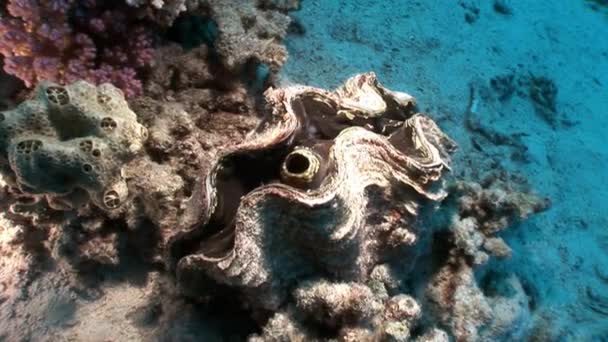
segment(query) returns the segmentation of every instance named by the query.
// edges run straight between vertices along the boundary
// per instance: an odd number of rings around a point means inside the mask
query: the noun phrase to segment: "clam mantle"
[[[219,153],[209,172],[201,178],[192,200],[201,208],[197,222],[173,238],[170,250],[170,260],[176,270],[178,282],[185,293],[195,297],[202,296],[209,278],[242,291],[253,307],[276,310],[302,281],[321,277],[331,281],[365,282],[373,268],[398,249],[414,243],[417,237],[410,226],[423,200],[439,201],[446,195],[443,189],[431,189],[449,167],[449,155],[457,146],[438,127],[430,117],[415,112],[415,99],[408,94],[387,90],[377,80],[374,73],[356,75],[334,92],[304,86],[270,89],[265,93],[268,115],[244,142]]]

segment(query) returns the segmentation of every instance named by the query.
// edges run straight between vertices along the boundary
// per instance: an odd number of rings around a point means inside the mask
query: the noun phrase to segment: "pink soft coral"
[[[0,53],[5,56],[5,71],[22,79],[29,88],[43,80],[49,80],[60,83],[70,83],[77,79],[82,79],[96,83],[110,82],[122,89],[128,97],[141,94],[142,86],[137,73],[151,63],[153,53],[151,37],[138,22],[131,20],[124,8],[114,4],[109,5],[100,0],[8,0],[6,10],[10,16],[0,21]]]

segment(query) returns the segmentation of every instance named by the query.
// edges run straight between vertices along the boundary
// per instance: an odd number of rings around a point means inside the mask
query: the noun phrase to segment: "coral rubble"
[[[550,204],[548,199],[542,199],[526,192],[518,191],[517,188],[495,176],[489,176],[485,180],[483,185],[471,182],[458,182],[452,186],[450,193],[458,196],[458,213],[452,219],[451,229],[454,233],[455,244],[468,256],[472,258],[474,264],[484,264],[489,258],[488,254],[498,257],[509,257],[511,252],[509,248],[501,238],[495,235],[512,224],[514,220],[521,220],[527,218],[530,214],[539,212],[548,208]]]

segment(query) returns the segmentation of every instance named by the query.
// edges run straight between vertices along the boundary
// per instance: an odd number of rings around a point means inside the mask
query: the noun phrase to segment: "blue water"
[[[305,0],[301,10],[292,14],[305,29],[305,34],[287,38],[290,58],[283,72],[283,82],[308,84],[332,88],[356,72],[375,71],[382,82],[389,88],[408,92],[416,97],[421,108],[429,112],[460,145],[453,168],[468,174],[464,160],[482,158],[472,144],[473,139],[482,145],[485,157],[497,160],[504,169],[523,176],[536,192],[551,199],[552,208],[512,228],[503,234],[514,253],[510,260],[495,262],[491,266],[516,274],[525,286],[533,307],[531,320],[539,340],[551,339],[581,341],[608,339],[608,190],[608,40],[608,16],[601,6],[595,10],[587,1],[500,1],[510,9],[510,13],[498,12],[492,1],[447,1],[361,0],[339,1]],[[518,80],[531,75],[550,79],[557,88],[555,116],[548,119],[537,113],[527,92],[515,85],[514,94],[498,101],[490,80],[500,75],[511,75]],[[471,87],[479,94],[476,113],[483,124],[522,143],[527,149],[525,158],[512,158],[514,147],[497,145],[470,132],[464,125]]]

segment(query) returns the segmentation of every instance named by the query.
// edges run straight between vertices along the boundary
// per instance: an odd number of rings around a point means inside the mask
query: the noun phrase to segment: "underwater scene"
[[[317,341],[321,342],[608,341],[608,1],[595,0],[0,0],[0,342],[74,341],[95,342],[149,341],[260,342]]]

